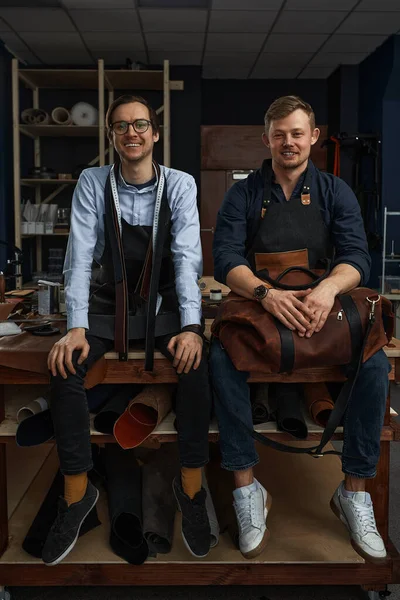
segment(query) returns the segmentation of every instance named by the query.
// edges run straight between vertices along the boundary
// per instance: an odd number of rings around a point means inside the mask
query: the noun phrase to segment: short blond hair
[[[315,126],[315,115],[311,105],[301,99],[300,97],[292,95],[278,97],[270,106],[267,111],[264,118],[265,128],[266,132],[268,132],[272,121],[281,119],[286,117],[296,110],[301,109],[309,116],[311,130],[314,130]]]

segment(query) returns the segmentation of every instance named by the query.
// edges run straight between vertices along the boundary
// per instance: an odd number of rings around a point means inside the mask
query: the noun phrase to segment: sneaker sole
[[[79,536],[80,530],[84,521],[90,512],[96,504],[99,498],[99,490],[97,490],[97,493],[96,498],[93,504],[87,512],[83,518],[78,528],[77,533],[75,538],[68,548],[66,549],[62,555],[55,560],[51,562],[47,562],[43,561],[46,566],[55,566],[58,564],[71,552],[77,541]]]
[[[203,558],[207,556],[209,552],[205,554],[201,555],[199,554],[195,554],[190,547],[190,546],[187,541],[183,532],[183,528],[181,525],[181,532],[183,541],[186,547],[192,556],[193,556],[197,558]],[[180,504],[176,494],[174,485],[172,485],[174,495],[177,503],[178,509],[181,513],[182,515],[182,512]]]
[[[248,552],[242,552],[243,557],[247,559],[251,559],[256,557],[263,552],[267,544],[268,540],[270,536],[270,532],[267,527],[264,535],[260,543],[257,547],[252,550]],[[272,499],[271,495],[267,492],[267,497],[266,508],[268,513],[272,505]]]
[[[342,514],[334,502],[333,497],[330,502],[330,507],[332,511],[335,515],[344,525],[350,534],[350,538],[351,544],[354,550],[367,561],[379,564],[385,563],[388,559],[387,555],[384,557],[378,557],[372,556],[360,547],[357,543],[351,536],[351,532],[346,519]]]

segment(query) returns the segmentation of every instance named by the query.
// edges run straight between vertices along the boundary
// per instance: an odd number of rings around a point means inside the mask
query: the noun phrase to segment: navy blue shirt
[[[331,174],[320,171],[309,161],[308,168],[312,170],[311,191],[311,202],[318,201],[323,219],[330,233],[332,245],[336,251],[332,267],[343,263],[351,265],[359,271],[361,278],[360,285],[365,285],[369,278],[371,261],[359,204],[351,188],[341,179]],[[247,179],[239,181],[228,190],[218,213],[213,245],[214,277],[218,281],[226,285],[226,278],[230,270],[240,265],[251,267],[246,257],[251,247],[260,224],[264,185],[260,169],[248,175]],[[286,198],[280,185],[273,182],[271,202],[286,203]],[[292,194],[292,198],[300,196],[304,181],[304,173],[300,178]]]

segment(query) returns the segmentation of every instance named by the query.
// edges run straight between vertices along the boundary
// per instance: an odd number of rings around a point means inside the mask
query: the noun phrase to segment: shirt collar
[[[153,184],[143,188],[139,189],[138,189],[133,185],[135,184],[130,184],[126,182],[122,174],[122,170],[121,163],[118,168],[118,184],[122,187],[129,189],[134,188],[136,189],[138,193],[145,191],[151,190],[152,192],[158,185],[158,181],[159,179],[157,170],[154,166],[154,172],[156,180]],[[154,176],[151,178],[154,179]]]

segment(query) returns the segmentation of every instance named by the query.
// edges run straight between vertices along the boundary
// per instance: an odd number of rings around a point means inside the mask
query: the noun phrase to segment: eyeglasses
[[[113,132],[118,135],[122,135],[127,134],[130,124],[137,133],[145,133],[148,129],[151,124],[152,126],[152,121],[145,119],[137,119],[133,122],[121,121],[117,121],[110,124],[110,127]]]

